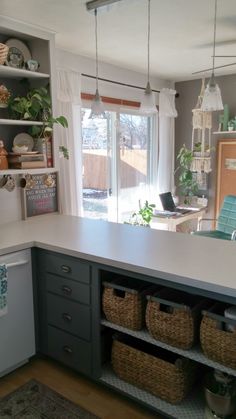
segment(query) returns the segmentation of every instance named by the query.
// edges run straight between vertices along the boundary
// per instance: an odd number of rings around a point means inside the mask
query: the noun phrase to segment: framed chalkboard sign
[[[58,212],[57,180],[57,175],[58,174],[54,173],[47,174],[27,175],[20,181],[22,189],[22,211],[23,219],[39,215],[51,213]]]

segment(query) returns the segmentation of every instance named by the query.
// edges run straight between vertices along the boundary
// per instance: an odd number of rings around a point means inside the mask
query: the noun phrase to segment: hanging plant
[[[181,195],[184,196],[184,203],[186,204],[190,204],[191,202],[191,198],[198,193],[198,186],[196,181],[193,175],[193,172],[190,170],[193,159],[193,152],[187,148],[184,143],[184,145],[180,148],[177,158],[179,165],[175,171],[175,174],[178,170],[180,172],[179,177],[179,185]]]

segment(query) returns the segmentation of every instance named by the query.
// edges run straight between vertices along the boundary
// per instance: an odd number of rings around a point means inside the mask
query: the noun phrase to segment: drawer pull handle
[[[72,321],[72,316],[67,313],[63,313],[62,316],[62,317],[65,321],[70,322]]]
[[[72,293],[72,289],[70,287],[66,286],[63,285],[61,289],[62,291],[63,292],[68,295],[71,295]]]
[[[72,350],[69,346],[64,346],[63,348],[64,352],[66,352],[68,354],[72,354],[73,351]]]
[[[69,266],[65,265],[61,265],[61,270],[65,273],[70,273],[71,272],[71,268]]]

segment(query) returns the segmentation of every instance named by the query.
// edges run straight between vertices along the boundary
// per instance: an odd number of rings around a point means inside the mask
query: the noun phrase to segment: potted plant
[[[47,163],[49,168],[51,164],[51,156],[52,152],[51,149],[51,145],[53,129],[53,124],[59,124],[63,127],[67,129],[68,125],[67,119],[63,116],[55,117],[49,116],[46,122],[41,126],[36,125],[31,127],[29,131],[32,136],[35,140],[36,144],[36,148],[43,153],[50,156],[46,158],[50,160]],[[62,154],[64,158],[69,159],[69,153],[67,148],[63,146],[59,146],[59,150],[61,154]]]
[[[39,121],[44,120],[45,113],[50,115],[51,107],[51,99],[47,87],[40,87],[40,88],[29,90],[26,96],[21,96],[11,97],[8,103],[8,107],[9,113],[11,118],[15,119],[28,120]]]
[[[193,159],[193,152],[187,148],[184,143],[184,145],[180,148],[177,158],[179,165],[175,171],[174,174],[178,171],[180,172],[179,177],[179,182],[180,192],[184,197],[184,203],[186,204],[190,204],[191,202],[191,198],[198,192],[198,188],[196,180],[195,181],[193,173],[191,170],[191,166]]]
[[[137,225],[141,226],[150,227],[150,223],[152,219],[153,213],[153,209],[155,208],[155,204],[149,204],[147,200],[146,200],[144,205],[145,206],[141,207],[141,203],[139,200],[139,211],[132,214],[130,219],[129,222],[124,222],[127,224]]]
[[[52,116],[51,99],[48,88],[48,87],[40,87],[29,90],[26,96],[18,96],[10,99],[8,105],[9,112],[12,118],[17,119],[39,121],[43,122],[42,126],[35,125],[30,128],[29,132],[35,140],[37,149],[47,156],[47,166],[51,168],[52,162],[52,140],[53,124],[59,124],[65,128],[69,127],[67,120],[64,116],[54,117]],[[63,156],[67,159],[69,158],[69,154],[67,148],[63,146],[59,146],[59,150]],[[29,87],[28,81],[23,80],[22,82],[28,89]]]

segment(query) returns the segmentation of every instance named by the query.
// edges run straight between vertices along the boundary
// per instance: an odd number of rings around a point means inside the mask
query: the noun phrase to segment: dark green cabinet
[[[78,371],[90,376],[96,376],[97,367],[94,364],[93,346],[96,335],[93,336],[94,324],[97,320],[92,319],[95,313],[92,309],[92,300],[91,267],[89,263],[80,260],[72,257],[38,249],[36,249],[35,266],[35,279],[37,288],[38,302],[37,306],[38,310],[37,316],[39,324],[38,331],[39,352],[49,356],[69,366]]]

